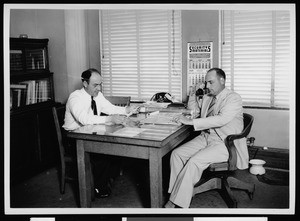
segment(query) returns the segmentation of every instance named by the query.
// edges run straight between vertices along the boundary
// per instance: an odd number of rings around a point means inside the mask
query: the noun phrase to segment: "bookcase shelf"
[[[48,39],[41,39],[19,38],[10,38],[10,64],[11,74],[17,74],[18,72],[22,73],[35,72],[49,71],[48,56]]]
[[[55,164],[58,158],[58,152],[55,147],[56,141],[55,127],[52,114],[52,107],[60,104],[55,102],[53,79],[53,73],[49,70],[48,55],[48,39],[11,38],[10,39],[10,178],[11,184],[13,184],[30,177]]]
[[[48,61],[48,39],[38,39],[16,38],[10,38],[10,106],[11,112],[15,112],[16,109],[29,105],[51,101],[54,101],[53,84],[53,73],[50,73]]]
[[[10,106],[11,112],[19,108],[30,105],[43,102],[54,101],[53,86],[53,73],[37,73],[31,74],[11,77],[10,92]]]

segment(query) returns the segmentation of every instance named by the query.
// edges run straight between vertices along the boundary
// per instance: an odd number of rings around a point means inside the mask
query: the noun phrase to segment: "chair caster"
[[[254,192],[249,192],[248,195],[251,201],[253,198]]]
[[[254,184],[253,189],[252,191],[247,191],[248,195],[250,199],[251,200],[252,200],[254,196],[255,186]]]

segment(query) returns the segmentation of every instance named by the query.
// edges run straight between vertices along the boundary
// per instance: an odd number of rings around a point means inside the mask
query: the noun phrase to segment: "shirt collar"
[[[88,94],[84,88],[81,89],[83,95],[86,97],[92,98],[90,97],[92,96]]]

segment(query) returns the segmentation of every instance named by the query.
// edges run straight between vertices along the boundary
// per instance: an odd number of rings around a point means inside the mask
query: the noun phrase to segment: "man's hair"
[[[207,73],[211,71],[216,71],[216,73],[220,78],[224,78],[225,81],[226,79],[226,75],[224,71],[222,69],[218,68],[212,68],[208,70]]]
[[[98,73],[101,77],[101,74],[98,70],[94,68],[90,68],[90,69],[85,70],[87,71],[82,72],[81,79],[83,83],[85,81],[89,83],[89,80],[93,72],[94,73]]]

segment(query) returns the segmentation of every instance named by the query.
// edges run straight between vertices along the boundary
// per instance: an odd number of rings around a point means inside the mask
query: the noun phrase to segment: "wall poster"
[[[212,41],[201,41],[197,42],[188,42],[187,45],[187,83],[188,94],[194,93],[192,92],[195,91],[196,85],[200,85],[205,82],[205,75],[208,69],[212,68],[213,61],[213,57],[212,53],[213,49],[213,45]]]

